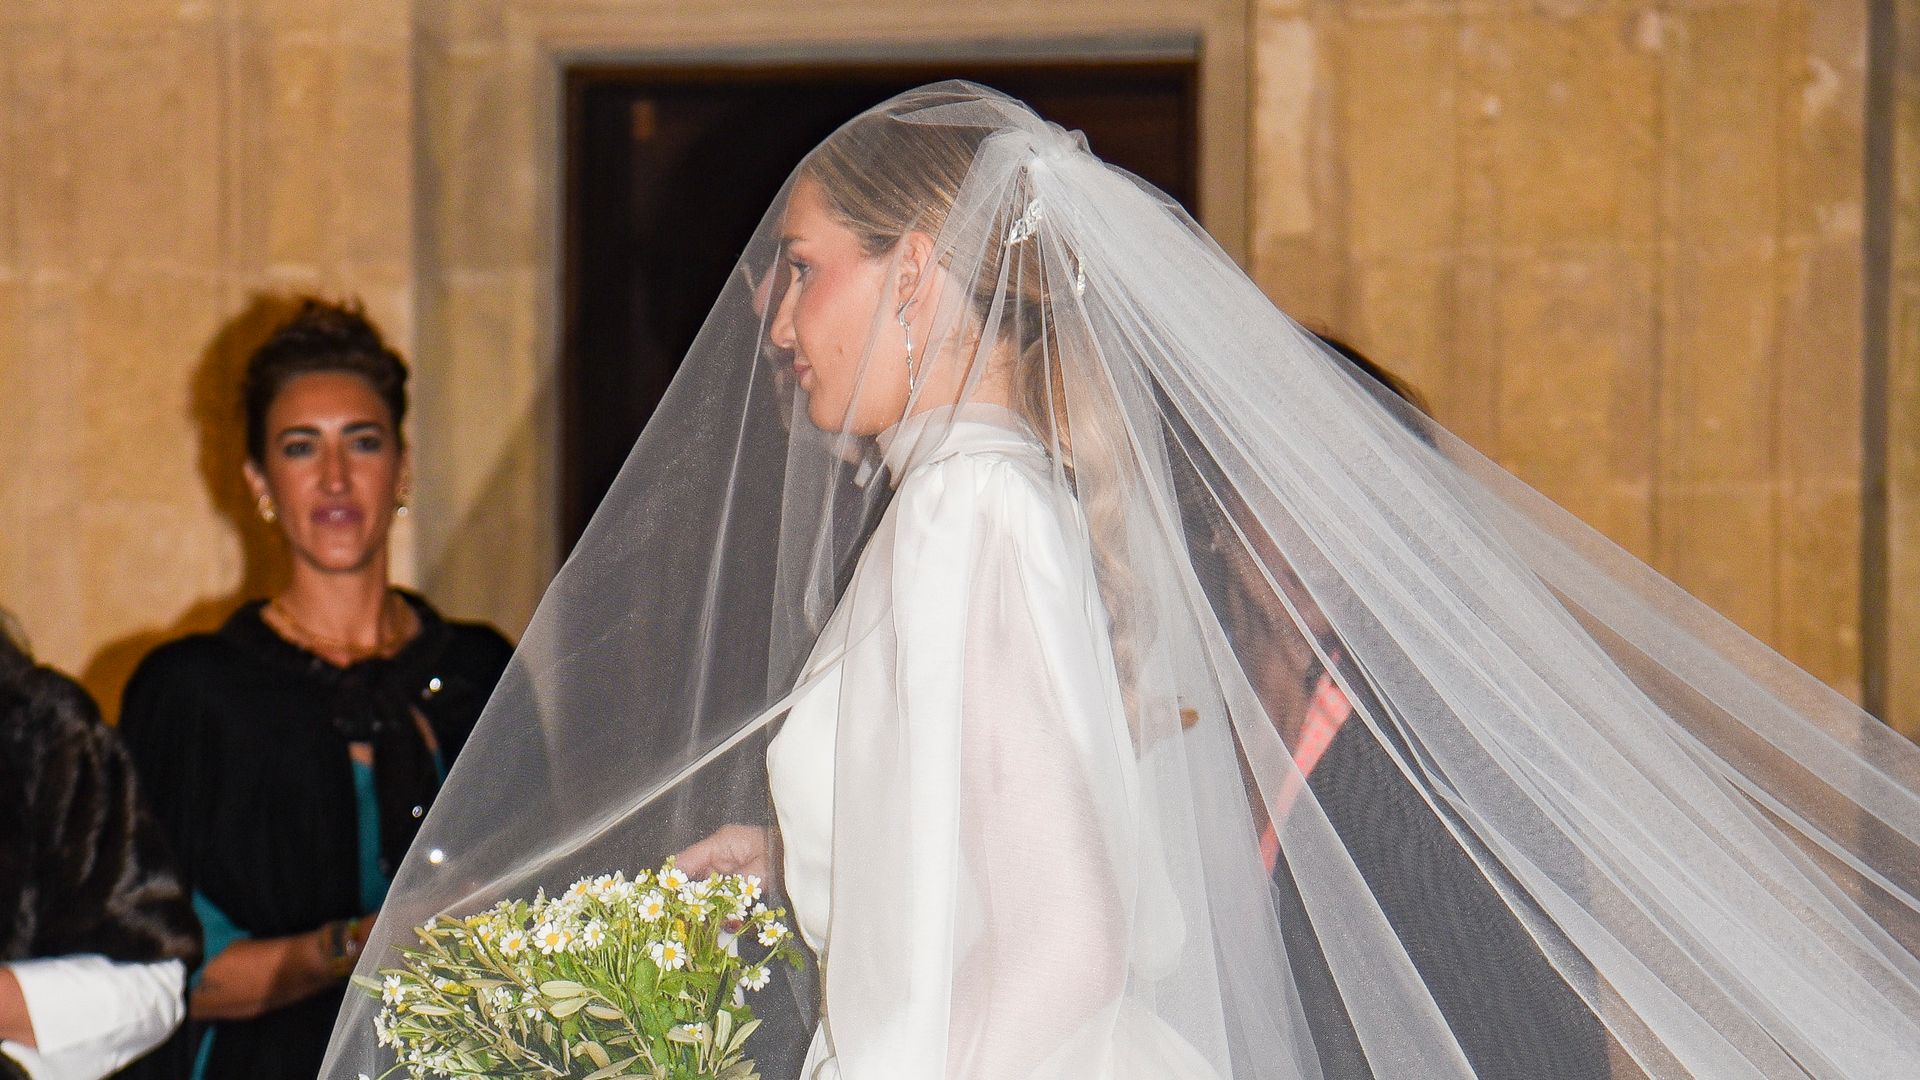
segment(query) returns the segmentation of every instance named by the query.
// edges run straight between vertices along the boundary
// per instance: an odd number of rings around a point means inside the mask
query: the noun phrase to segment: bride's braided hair
[[[998,302],[1002,312],[994,334],[1013,346],[1014,364],[1010,374],[1011,406],[1059,456],[1087,520],[1099,591],[1109,619],[1109,636],[1127,711],[1139,737],[1136,686],[1145,628],[1135,609],[1136,581],[1126,554],[1126,435],[1120,424],[1101,420],[1121,415],[1111,387],[1091,372],[1072,380],[1072,422],[1069,418],[1069,389],[1056,314],[1066,290],[1077,296],[1084,284],[1060,279],[1061,256],[1050,265],[1043,247],[1051,238],[1034,230],[1036,209],[1022,174],[991,225],[979,272],[972,283],[971,310],[983,328]],[[816,149],[801,167],[801,175],[815,182],[833,215],[858,235],[869,258],[886,255],[912,230],[939,237],[983,141],[997,129],[953,124],[906,122],[887,111],[857,117]],[[915,99],[908,107],[918,110],[938,101]],[[994,350],[980,349],[976,355],[988,359]]]

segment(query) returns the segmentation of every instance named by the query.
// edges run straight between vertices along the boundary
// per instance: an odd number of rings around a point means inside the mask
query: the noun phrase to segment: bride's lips
[[[352,527],[360,525],[364,521],[365,515],[358,507],[350,504],[337,504],[316,507],[310,515],[310,520],[315,526],[330,527]]]
[[[810,378],[812,369],[811,365],[795,358],[792,369],[796,383],[803,389],[811,390]]]

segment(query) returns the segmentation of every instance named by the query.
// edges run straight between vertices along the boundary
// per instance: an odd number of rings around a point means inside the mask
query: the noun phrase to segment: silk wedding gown
[[[1053,497],[1052,462],[1014,413],[994,406],[970,405],[911,416],[878,438],[897,490],[817,644],[767,763],[783,846],[785,884],[799,933],[818,958],[825,1001],[801,1076],[813,1080],[948,1076],[1211,1080],[1216,1074],[1168,1025],[1128,1002],[1180,948],[1181,920],[1138,804],[1141,757],[1132,746],[1079,509]],[[872,853],[836,847],[836,813],[854,812],[834,790],[838,755],[891,751],[910,786],[909,866],[846,866]],[[996,888],[1000,866],[1015,880],[1035,880],[1024,868],[1055,867],[1062,892],[1038,901]],[[909,927],[905,953],[887,947],[902,928],[867,925],[872,912],[890,912]],[[857,882],[898,896],[864,896],[855,914],[835,891]],[[851,747],[841,738],[855,725],[882,737]]]

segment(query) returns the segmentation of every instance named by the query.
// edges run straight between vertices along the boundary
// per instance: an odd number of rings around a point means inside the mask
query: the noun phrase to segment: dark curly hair
[[[303,375],[319,372],[343,372],[361,377],[387,405],[396,443],[402,439],[401,430],[407,406],[406,385],[408,370],[398,353],[388,345],[356,299],[338,303],[311,297],[301,298],[298,310],[252,353],[247,363],[242,389],[248,458],[260,463],[266,453],[266,416],[273,402],[289,383]]]

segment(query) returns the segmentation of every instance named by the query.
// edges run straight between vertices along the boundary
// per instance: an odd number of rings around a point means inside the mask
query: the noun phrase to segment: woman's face
[[[901,293],[912,294],[900,281],[900,259],[893,253],[870,257],[864,252],[859,237],[831,214],[816,182],[804,178],[796,182],[779,224],[787,281],[768,329],[773,345],[792,352],[796,383],[806,393],[809,420],[821,430],[871,436],[901,419],[909,397],[905,336],[894,315]],[[916,360],[922,355],[917,341]]]
[[[266,415],[266,444],[263,460],[246,464],[247,478],[256,496],[269,496],[277,507],[278,523],[297,560],[327,572],[362,571],[384,552],[407,465],[385,402],[362,377],[346,372],[315,372],[295,377],[274,399]]]

